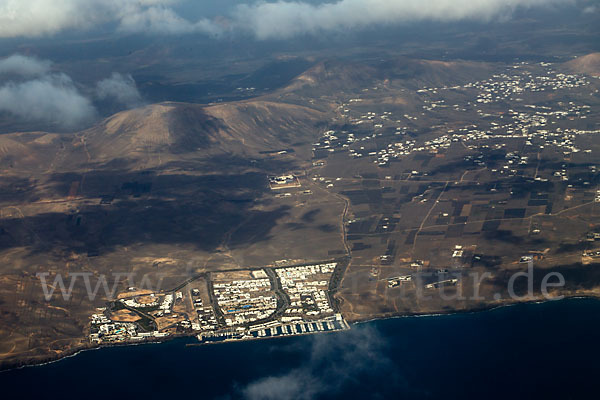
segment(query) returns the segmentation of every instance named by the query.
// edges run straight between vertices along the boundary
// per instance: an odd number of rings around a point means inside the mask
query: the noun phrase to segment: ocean
[[[409,317],[375,321],[356,325],[349,331],[303,336],[197,346],[195,339],[178,339],[158,344],[116,347],[87,351],[53,363],[0,373],[0,389],[11,398],[112,399],[190,398],[199,399],[444,399],[468,398],[499,399],[567,399],[598,398],[600,301],[591,299],[569,299],[539,304],[523,304],[482,312],[439,316]]]

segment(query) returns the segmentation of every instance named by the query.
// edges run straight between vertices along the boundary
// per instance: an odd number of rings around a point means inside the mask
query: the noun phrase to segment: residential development
[[[146,293],[130,287],[130,293],[120,294],[122,298],[92,315],[90,322],[90,341],[97,344],[149,340],[180,334],[196,334],[201,342],[206,343],[225,340],[238,340],[349,329],[348,325],[335,309],[331,301],[330,285],[333,272],[338,264],[334,262],[319,264],[295,266],[268,269],[242,270],[217,273],[210,277],[202,276],[187,285],[180,291],[160,293]]]

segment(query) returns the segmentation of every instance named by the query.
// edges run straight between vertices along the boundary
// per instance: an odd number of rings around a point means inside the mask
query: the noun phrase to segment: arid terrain
[[[600,96],[598,53],[568,61],[526,62],[437,61],[395,57],[366,59],[360,62],[335,59],[320,61],[282,87],[246,100],[201,105],[178,102],[153,104],[114,114],[91,128],[74,133],[18,132],[0,136],[0,367],[47,361],[96,344],[90,342],[90,316],[113,301],[100,283],[105,278],[114,293],[126,293],[132,287],[153,289],[136,297],[197,290],[178,305],[182,320],[134,312],[127,308],[111,309],[113,321],[137,323],[140,329],[189,335],[195,333],[180,322],[198,317],[192,303],[201,298],[205,308],[215,306],[213,282],[229,284],[258,270],[336,262],[344,268],[315,273],[315,282],[329,279],[326,288],[333,309],[350,322],[401,315],[456,312],[483,309],[513,302],[543,300],[542,283],[550,272],[565,279],[562,285],[553,286],[547,296],[597,296],[600,292]],[[509,292],[511,277],[533,264],[531,297],[525,279],[514,282],[517,296]],[[273,288],[265,291],[280,308],[287,292]],[[56,290],[47,301],[41,276]],[[269,178],[292,175],[280,189]],[[58,276],[73,293],[63,298]],[[281,284],[281,275],[264,278]],[[98,292],[92,296],[84,278]],[[219,324],[226,322],[215,307]]]

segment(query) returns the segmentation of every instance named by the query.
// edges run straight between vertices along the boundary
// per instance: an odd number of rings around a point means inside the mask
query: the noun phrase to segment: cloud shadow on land
[[[270,239],[271,230],[288,211],[287,207],[272,207],[265,210],[255,209],[257,201],[268,188],[265,175],[260,173],[249,173],[234,175],[193,176],[189,175],[154,175],[150,173],[115,173],[98,171],[86,174],[83,193],[75,192],[75,196],[83,195],[86,199],[96,199],[98,203],[84,205],[70,213],[50,212],[24,217],[14,216],[0,220],[0,250],[20,246],[28,246],[35,252],[49,251],[55,248],[97,255],[106,254],[116,247],[137,244],[190,244],[201,250],[211,251],[220,246],[226,237],[232,246],[242,246]],[[77,174],[58,174],[54,177],[55,189],[63,197],[80,184],[81,176]]]

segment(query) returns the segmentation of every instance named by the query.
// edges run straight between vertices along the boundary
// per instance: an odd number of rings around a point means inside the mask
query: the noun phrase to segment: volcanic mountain
[[[300,144],[307,144],[316,137],[325,117],[322,112],[302,106],[263,100],[256,100],[207,106],[183,103],[163,103],[117,113],[87,130],[75,134],[53,135],[42,133],[20,134],[8,134],[0,136],[0,165],[8,167],[16,162],[23,168],[27,164],[37,165],[42,171],[52,166],[65,170],[92,164],[96,168],[116,163],[133,165],[140,160],[144,160],[144,168],[149,164],[157,164],[191,154],[196,158],[206,158],[221,155],[231,155],[248,158],[255,157],[259,154],[278,151]],[[68,156],[59,157],[62,152]]]
[[[577,73],[590,75],[595,76],[600,76],[600,52],[597,52],[576,58],[564,64],[571,71]]]
[[[371,86],[380,82],[388,86],[399,84],[411,89],[424,86],[437,86],[462,83],[488,76],[492,70],[492,66],[485,63],[462,61],[449,61],[419,60],[404,58],[395,58],[390,60],[384,60],[378,59],[359,62],[345,62],[341,60],[334,60],[324,61],[316,65],[297,77],[283,90],[288,93],[302,89],[305,91],[316,90],[324,92],[337,91],[350,91]]]
[[[117,158],[135,158],[138,153],[155,153],[160,152],[173,155],[194,152],[199,156],[208,156],[220,154],[232,154],[251,157],[261,152],[275,151],[287,148],[295,142],[310,140],[317,132],[316,128],[324,116],[319,111],[296,105],[257,100],[244,102],[207,106],[179,103],[167,103],[148,106],[143,108],[119,113],[109,118],[83,134],[91,158],[102,163]]]

